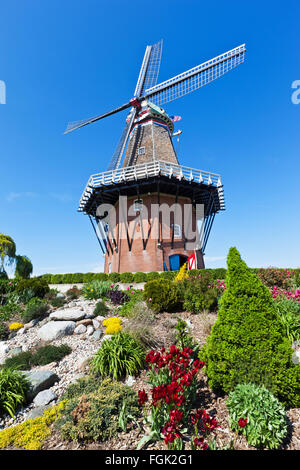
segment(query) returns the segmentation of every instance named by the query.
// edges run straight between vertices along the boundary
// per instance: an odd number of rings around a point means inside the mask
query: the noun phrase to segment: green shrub
[[[108,281],[101,281],[95,280],[91,282],[83,285],[82,292],[85,298],[92,299],[97,299],[105,297],[111,289],[111,283]]]
[[[81,289],[79,289],[75,286],[74,286],[66,291],[66,295],[69,301],[70,300],[78,299],[82,293]]]
[[[124,332],[128,333],[142,345],[146,350],[158,348],[160,346],[162,346],[161,342],[157,340],[153,328],[155,324],[155,320],[156,318],[152,311],[147,307],[143,301],[140,300],[135,302],[131,309],[129,317],[125,327]]]
[[[120,282],[125,283],[132,283],[134,279],[134,275],[132,273],[128,272],[125,272],[120,274]]]
[[[27,304],[26,309],[25,311],[21,313],[22,320],[26,323],[27,323],[34,319],[38,318],[44,315],[48,312],[49,308],[48,304],[44,301],[38,298],[34,297],[34,298],[30,300]]]
[[[143,295],[144,299],[149,307],[156,313],[161,312],[169,312],[173,311],[178,307],[180,299],[178,287],[176,283],[166,279],[158,279],[147,282],[144,287]]]
[[[165,271],[161,273],[159,277],[163,279],[165,279],[174,280],[178,273],[179,273],[178,269],[177,271]]]
[[[129,335],[128,333],[120,332],[113,335],[110,340],[104,340],[100,348],[94,356],[91,362],[91,370],[96,374],[103,375],[110,375],[115,379],[125,376],[132,375],[136,375],[143,366],[144,362],[144,351],[140,343]]]
[[[134,282],[137,283],[146,282],[147,280],[147,274],[143,272],[138,272],[134,273]]]
[[[139,410],[137,404],[137,394],[129,387],[118,382],[111,381],[108,377],[98,384],[95,390],[89,391],[90,387],[90,378],[86,379],[80,379],[80,385],[76,391],[76,385],[72,387],[71,397],[67,401],[61,417],[56,423],[56,427],[58,428],[63,439],[79,441],[85,441],[102,442],[118,436],[118,431],[125,430],[121,418],[125,418],[125,422],[128,420],[133,421],[139,414]],[[93,390],[95,383],[92,383]]]
[[[52,345],[51,344],[37,349],[32,356],[31,363],[34,366],[40,366],[45,365],[52,362],[58,362],[67,355],[71,353],[72,351],[71,347],[66,344],[62,344],[58,346]]]
[[[133,309],[136,303],[141,301],[142,299],[143,301],[143,292],[139,290],[132,290],[133,294],[129,294],[129,300],[123,304],[118,312],[119,316],[127,317],[131,316],[132,309]]]
[[[284,407],[272,393],[263,386],[259,386],[252,384],[239,384],[234,391],[230,393],[226,402],[229,412],[229,420],[231,428],[234,432],[241,431],[245,436],[249,444],[259,448],[276,449],[278,448],[288,433],[287,422]],[[245,427],[241,428],[238,423],[241,418],[247,419],[247,423]]]
[[[83,276],[83,282],[85,283],[89,283],[93,281],[94,279],[94,273],[85,273]]]
[[[104,301],[98,301],[93,312],[95,316],[106,316],[108,313],[108,307],[105,305]]]
[[[120,274],[116,272],[113,272],[108,275],[108,280],[113,283],[121,281],[120,280]]]
[[[282,330],[285,336],[291,341],[300,340],[300,303],[290,300],[286,299],[282,299],[274,302],[275,306],[280,322],[282,326]]]
[[[44,279],[38,278],[33,278],[29,279],[23,279],[17,282],[16,288],[16,292],[18,293],[22,293],[25,289],[30,289],[34,291],[34,296],[36,297],[43,298],[48,291],[50,290],[48,284]]]
[[[102,272],[100,273],[95,273],[94,275],[94,279],[96,280],[103,281],[107,281],[108,279],[108,274],[106,273],[102,273]]]
[[[22,311],[21,306],[14,302],[9,302],[4,305],[0,306],[0,318],[2,321],[6,321],[10,320],[11,317],[20,314]]]
[[[63,306],[66,302],[66,299],[61,297],[55,297],[50,300],[50,305],[51,303],[52,307],[59,308]]]
[[[150,281],[158,279],[160,276],[161,275],[157,272],[151,272],[147,273],[147,282]]]
[[[9,413],[13,418],[17,406],[20,405],[26,401],[26,394],[29,389],[29,382],[25,376],[19,371],[12,369],[1,368],[0,371],[0,414],[4,412]]]
[[[200,358],[205,361],[209,383],[213,390],[219,390],[227,393],[233,390],[238,383],[246,382],[264,385],[287,406],[300,406],[299,384],[296,383],[296,379],[299,374],[299,366],[292,363],[292,349],[289,342],[282,334],[282,327],[276,314],[273,299],[267,287],[263,285],[255,273],[248,269],[246,263],[242,261],[236,248],[231,248],[227,260],[228,266],[226,280],[227,288],[221,297],[217,320],[212,329],[206,345],[200,353]]]
[[[185,310],[195,314],[200,312],[207,311],[211,312],[216,310],[218,305],[218,288],[210,286],[210,277],[208,273],[203,273],[196,277],[190,277],[184,280],[181,287],[183,292],[184,303],[183,306]]]
[[[72,351],[68,345],[63,344],[59,346],[49,345],[38,348],[35,352],[34,350],[22,352],[6,359],[3,365],[4,368],[9,368],[23,370],[29,370],[35,366],[39,366],[48,364],[52,362],[58,362],[64,357]]]
[[[262,283],[268,287],[272,288],[274,286],[285,289],[289,289],[291,285],[292,279],[292,272],[288,270],[283,269],[271,268],[262,268],[258,270],[257,274]]]
[[[0,337],[0,341],[5,341],[8,337],[9,333],[7,328],[4,323],[0,320]],[[1,313],[0,315],[0,319],[1,319]]]

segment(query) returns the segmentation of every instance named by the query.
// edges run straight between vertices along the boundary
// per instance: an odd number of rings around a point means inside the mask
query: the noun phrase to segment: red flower
[[[244,428],[247,424],[248,420],[245,418],[240,418],[238,422],[238,425],[242,428]]]
[[[194,441],[194,445],[195,449],[200,448],[203,450],[207,450],[208,449],[208,445],[205,441],[204,443],[204,438],[200,437],[202,438],[195,438]]]
[[[138,401],[139,405],[143,405],[148,399],[148,396],[144,389],[138,392]]]

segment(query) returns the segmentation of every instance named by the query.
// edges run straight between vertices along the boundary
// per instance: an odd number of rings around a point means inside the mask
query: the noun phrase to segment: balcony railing
[[[205,171],[191,168],[159,160],[122,168],[91,175],[81,197],[80,201],[79,210],[83,210],[84,206],[88,200],[94,188],[133,181],[135,181],[160,175],[176,178],[180,181],[185,180],[214,186],[218,188],[220,199],[223,199],[223,190],[220,175]]]

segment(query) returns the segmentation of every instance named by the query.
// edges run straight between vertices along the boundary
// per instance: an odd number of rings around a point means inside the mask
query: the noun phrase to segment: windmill
[[[88,215],[95,231],[102,251],[105,256],[105,271],[134,271],[159,271],[178,268],[192,252],[197,253],[199,267],[204,267],[203,256],[215,214],[225,209],[222,185],[220,175],[179,165],[172,141],[174,126],[172,120],[161,106],[195,91],[215,80],[244,62],[245,54],[245,43],[157,85],[162,51],[162,40],[151,46],[147,46],[133,96],[127,103],[98,116],[68,124],[65,134],[130,108],[121,137],[106,171],[90,177],[80,200],[79,211]],[[161,221],[160,210],[161,205],[165,204],[170,207],[174,203],[182,207],[188,202],[191,206],[191,223],[199,225],[194,249],[187,249],[187,238],[183,233],[183,223],[176,223],[175,212],[167,228],[165,221]],[[154,200],[158,206],[158,213],[154,217],[144,216],[141,205],[149,209]],[[133,206],[133,216],[123,218],[124,206],[121,211],[120,196],[128,198],[125,209]],[[103,209],[105,205],[114,207],[116,211],[114,223],[109,222],[108,212]],[[203,206],[203,215],[199,218],[196,213],[197,204]]]

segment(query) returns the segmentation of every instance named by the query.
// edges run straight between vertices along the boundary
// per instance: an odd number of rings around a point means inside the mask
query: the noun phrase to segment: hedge
[[[134,282],[146,282],[155,279],[161,278],[173,280],[177,275],[179,271],[166,271],[160,273],[156,272],[140,273],[142,272],[130,273],[116,273],[114,272],[109,274],[105,273],[80,273],[58,274],[45,274],[39,277],[43,278],[50,284],[67,284],[86,283],[95,280],[108,280],[114,283],[119,282],[129,283]],[[226,276],[226,268],[207,268],[205,269],[191,270],[187,271],[190,276],[195,276],[207,272],[209,275],[211,280],[224,280]],[[300,268],[295,269],[287,269],[300,276]],[[259,272],[259,268],[249,268],[250,271],[255,273]],[[280,268],[275,268],[279,270],[285,270]]]

